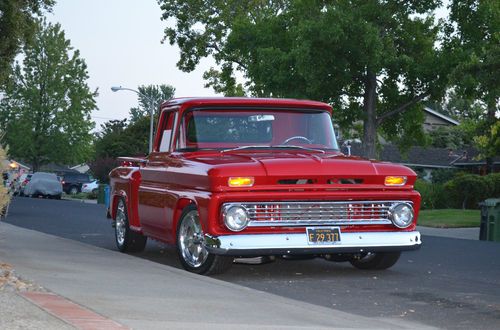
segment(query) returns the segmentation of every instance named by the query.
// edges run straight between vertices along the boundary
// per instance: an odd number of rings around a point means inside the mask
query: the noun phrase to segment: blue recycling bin
[[[109,209],[110,201],[110,186],[108,185],[107,184],[104,188],[104,203],[107,209],[108,207]]]

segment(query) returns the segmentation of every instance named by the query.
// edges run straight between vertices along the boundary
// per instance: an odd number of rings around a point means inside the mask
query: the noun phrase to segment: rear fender
[[[110,174],[112,185],[112,203],[110,206],[112,219],[116,219],[116,210],[119,199],[123,199],[126,202],[129,224],[132,229],[140,231],[141,226],[138,211],[138,201],[139,187],[141,180],[141,175],[138,167],[120,167],[113,170]]]

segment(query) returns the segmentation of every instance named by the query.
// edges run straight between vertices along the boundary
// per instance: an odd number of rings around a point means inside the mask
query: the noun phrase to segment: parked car
[[[422,243],[416,226],[421,196],[414,188],[417,173],[404,166],[347,155],[340,152],[332,123],[332,107],[324,103],[285,99],[221,98],[179,98],[162,103],[155,142],[149,155],[143,158],[121,158],[122,165],[110,171],[111,196],[108,212],[113,221],[117,248],[123,252],[135,252],[144,250],[148,237],[175,246],[182,266],[189,271],[201,274],[221,273],[231,266],[235,257],[282,257],[287,258],[320,257],[327,261],[349,262],[356,268],[381,270],[393,266],[398,260],[402,251],[418,249]]]
[[[78,193],[82,191],[82,184],[89,183],[93,181],[91,177],[87,174],[80,173],[74,172],[63,172],[59,174],[62,179],[63,191],[67,194],[73,195]]]
[[[25,196],[24,193],[24,189],[30,180],[31,180],[32,174],[22,174],[19,179],[18,182],[18,190],[17,192],[19,196]]]
[[[99,186],[99,181],[97,180],[95,180],[89,183],[84,183],[82,186],[82,192],[87,193],[95,192],[97,191]]]
[[[40,196],[50,198],[60,199],[62,194],[62,185],[57,176],[53,173],[40,172],[36,172],[31,176],[31,180],[28,182],[24,188],[24,195],[32,197],[38,197]]]

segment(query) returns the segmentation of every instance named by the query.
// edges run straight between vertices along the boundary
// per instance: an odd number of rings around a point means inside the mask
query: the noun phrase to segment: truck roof
[[[325,103],[316,101],[292,99],[272,98],[258,98],[236,97],[183,97],[179,98],[174,98],[163,102],[161,107],[181,106],[185,107],[208,106],[267,106],[274,107],[297,108],[305,109],[304,108],[332,111],[332,107]]]

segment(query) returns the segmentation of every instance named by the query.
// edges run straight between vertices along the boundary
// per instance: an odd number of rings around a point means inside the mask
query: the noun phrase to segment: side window
[[[159,147],[158,151],[161,152],[168,152],[170,148],[171,141],[173,136],[172,133],[174,126],[174,121],[176,113],[174,112],[164,112],[163,115],[164,116],[163,121],[163,126],[160,132],[159,133],[161,134],[160,139]]]

